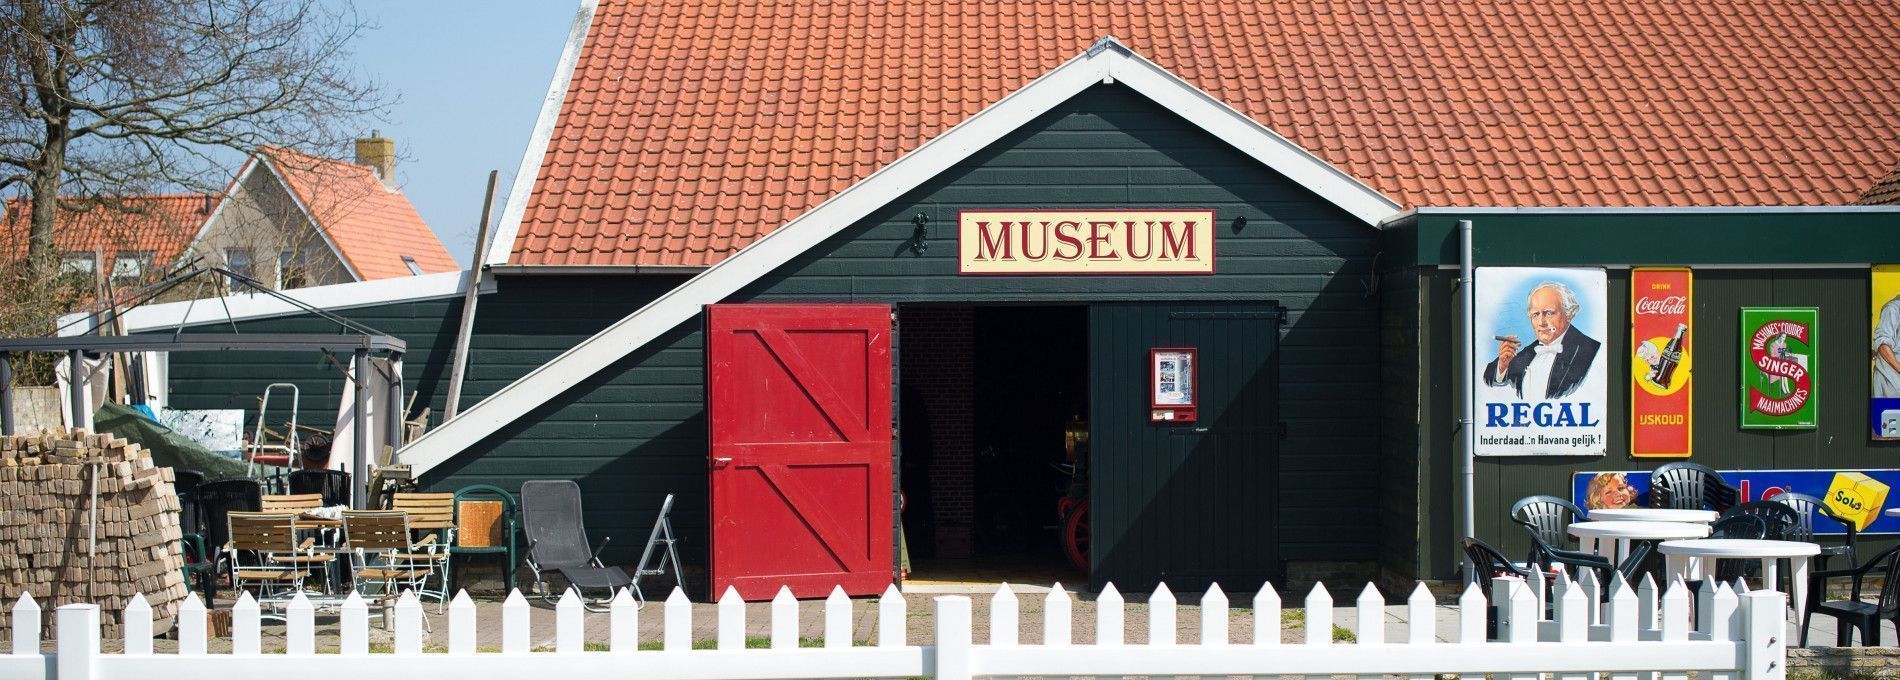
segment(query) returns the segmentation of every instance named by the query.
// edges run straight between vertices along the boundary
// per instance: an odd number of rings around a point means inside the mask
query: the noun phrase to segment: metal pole
[[[401,449],[406,416],[404,404],[403,355],[399,353],[391,353],[388,362],[391,373],[391,378],[388,393],[389,404],[386,416],[386,443],[393,449]],[[391,461],[381,461],[386,463]]]
[[[367,451],[370,445],[368,413],[369,405],[369,392],[364,385],[371,370],[368,349],[356,349],[353,358],[353,388],[354,402],[353,425],[352,493],[351,506],[357,509],[367,508],[368,488],[370,474]]]
[[[1455,348],[1460,358],[1457,364],[1460,368],[1460,397],[1462,413],[1460,423],[1463,442],[1462,461],[1463,493],[1463,530],[1465,538],[1475,536],[1475,448],[1477,441],[1475,429],[1475,387],[1476,373],[1474,352],[1475,344],[1475,303],[1473,229],[1471,220],[1459,220],[1458,225],[1460,240],[1460,264],[1461,338],[1463,344]],[[1461,549],[1454,554],[1463,554]]]
[[[14,394],[11,356],[9,352],[0,352],[0,436],[10,436],[15,434],[15,424],[13,408],[13,398]]]
[[[76,429],[85,427],[85,404],[87,400],[83,391],[85,387],[85,376],[83,366],[82,352],[78,350],[70,350],[68,354],[69,368],[69,406],[72,417],[72,427]]]
[[[452,362],[443,420],[453,418],[459,411],[459,405],[477,304],[478,292],[482,279],[489,238],[490,214],[499,171],[491,171],[488,179],[485,202],[482,210],[475,253],[471,261],[467,287],[464,293],[464,303],[452,356]]]

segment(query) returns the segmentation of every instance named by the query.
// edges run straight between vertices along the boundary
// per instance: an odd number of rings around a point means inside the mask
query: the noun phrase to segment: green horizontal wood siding
[[[1378,304],[1371,267],[1380,246],[1375,230],[1122,86],[1103,84],[1075,98],[850,227],[736,294],[729,301],[844,301],[980,303],[1130,301],[1186,302],[1274,300],[1289,309],[1280,340],[1285,420],[1291,428],[1277,463],[1279,487],[1263,492],[1280,509],[1282,556],[1288,559],[1372,559],[1379,548],[1376,507],[1338,504],[1341,495],[1361,493],[1378,456]],[[424,483],[444,490],[480,481],[517,489],[522,479],[574,477],[586,493],[588,527],[595,536],[615,536],[609,556],[626,561],[635,557],[664,493],[679,496],[674,516],[685,560],[702,566],[706,559],[706,426],[703,408],[703,340],[698,319],[682,324],[427,474]],[[967,277],[956,274],[956,216],[960,208],[1209,208],[1217,211],[1217,271],[1214,276]],[[507,276],[480,309],[469,395],[485,396],[623,316],[661,291],[648,277]],[[928,216],[928,247],[921,256],[910,249],[913,214]],[[455,309],[442,307],[438,323],[452,339]],[[426,350],[412,338],[412,355]]]

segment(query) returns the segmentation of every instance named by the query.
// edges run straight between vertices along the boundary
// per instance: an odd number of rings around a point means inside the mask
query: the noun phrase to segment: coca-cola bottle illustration
[[[1670,386],[1675,371],[1680,363],[1682,346],[1686,336],[1687,328],[1686,324],[1678,324],[1678,328],[1670,342],[1662,350],[1660,359],[1650,374],[1651,381],[1659,387],[1666,389]]]

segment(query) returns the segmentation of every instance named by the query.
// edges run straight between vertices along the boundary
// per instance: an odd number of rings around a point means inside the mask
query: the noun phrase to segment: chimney
[[[370,137],[355,139],[355,149],[356,163],[370,167],[385,187],[395,189],[394,167],[395,163],[395,146],[393,140],[381,137],[379,131],[372,130]]]

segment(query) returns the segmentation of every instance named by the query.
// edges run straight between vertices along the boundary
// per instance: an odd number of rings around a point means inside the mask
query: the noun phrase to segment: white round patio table
[[[1778,559],[1789,559],[1792,567],[1790,596],[1796,620],[1803,617],[1807,587],[1809,558],[1820,553],[1820,545],[1808,542],[1747,539],[1700,539],[1665,541],[1657,547],[1666,557],[1667,574],[1672,578],[1680,576],[1686,580],[1701,579],[1705,569],[1712,574],[1714,564],[1721,559],[1760,559],[1762,567],[1763,587],[1772,590],[1777,586],[1776,567]]]
[[[1597,555],[1610,557],[1603,548],[1606,540],[1615,540],[1613,564],[1621,564],[1628,556],[1631,542],[1635,540],[1665,540],[1703,538],[1711,532],[1708,524],[1680,522],[1642,521],[1587,521],[1570,524],[1567,530],[1569,534],[1578,538],[1580,546]]]
[[[1720,517],[1718,512],[1708,510],[1650,508],[1616,508],[1614,509],[1595,509],[1588,511],[1589,519],[1599,521],[1685,522],[1710,524]]]

